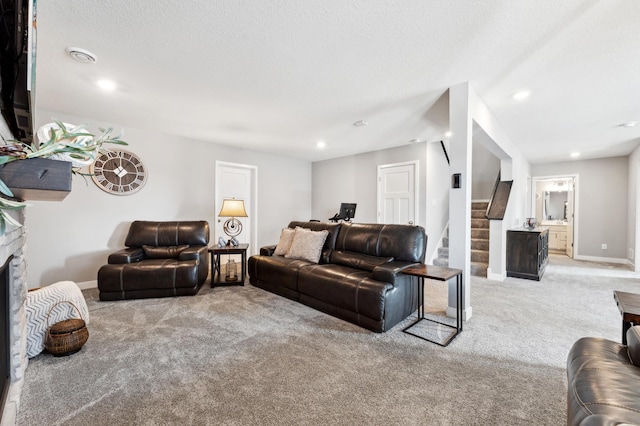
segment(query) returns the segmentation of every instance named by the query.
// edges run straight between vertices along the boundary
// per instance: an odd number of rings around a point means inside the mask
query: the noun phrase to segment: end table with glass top
[[[228,245],[221,247],[217,245],[211,246],[207,249],[211,255],[212,272],[211,283],[211,287],[227,285],[244,285],[246,275],[247,251],[249,244],[240,244],[236,246]],[[236,254],[241,254],[241,273],[236,275],[236,279],[232,281],[227,281],[224,274],[221,271],[221,255],[233,255]]]

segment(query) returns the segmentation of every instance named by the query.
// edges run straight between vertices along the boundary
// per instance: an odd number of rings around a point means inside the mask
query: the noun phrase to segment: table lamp
[[[226,220],[223,225],[223,230],[230,238],[227,244],[229,246],[231,242],[231,238],[238,236],[242,231],[242,224],[236,217],[248,217],[245,208],[243,200],[237,200],[234,198],[230,199],[224,199],[223,202],[222,207],[218,215],[220,217],[226,217],[230,218]]]

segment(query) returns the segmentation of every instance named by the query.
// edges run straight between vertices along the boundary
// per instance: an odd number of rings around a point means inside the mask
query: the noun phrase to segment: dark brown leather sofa
[[[402,269],[424,262],[427,238],[423,227],[404,225],[301,222],[293,221],[287,226],[292,229],[298,226],[316,231],[325,229],[330,232],[324,244],[320,261],[316,264],[308,261],[272,255],[276,246],[263,247],[260,254],[249,258],[248,267],[251,284],[299,302],[329,314],[377,332],[387,331],[417,309],[417,278],[402,274]]]
[[[131,225],[125,241],[126,248],[109,255],[108,264],[101,267],[98,272],[98,287],[101,301],[113,300],[195,295],[206,280],[209,273],[208,247],[210,231],[207,221],[156,222],[148,221],[134,221]]]
[[[624,425],[640,425],[640,326],[633,326],[626,332],[627,346],[602,338],[588,337],[582,338],[575,342],[568,355],[567,362],[568,392],[567,397],[567,426]]]

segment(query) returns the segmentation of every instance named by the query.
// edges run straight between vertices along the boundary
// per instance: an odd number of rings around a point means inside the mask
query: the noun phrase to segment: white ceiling
[[[569,160],[569,154],[577,150],[585,158],[627,155],[640,143],[640,127],[622,128],[621,123],[640,120],[640,2],[636,0],[399,0],[271,0],[267,1],[191,0],[37,1],[37,57],[36,108],[124,125],[154,131],[314,161],[407,144],[412,139],[439,141],[447,129],[446,101],[436,103],[450,86],[469,80],[513,141],[532,163]],[[77,63],[64,50],[71,46],[88,49],[99,57],[96,64]],[[104,93],[93,84],[100,78],[113,79],[119,86],[114,92]],[[510,96],[523,88],[532,92],[526,101],[516,101]],[[354,121],[367,120],[368,126],[354,127]],[[315,147],[320,139],[328,145],[322,151]]]

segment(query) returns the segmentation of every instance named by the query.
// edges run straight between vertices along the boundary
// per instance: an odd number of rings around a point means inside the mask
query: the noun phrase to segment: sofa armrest
[[[207,256],[208,252],[208,246],[191,246],[181,251],[177,259],[181,261],[186,260],[197,260],[201,261],[205,257]]]
[[[579,425],[582,426],[613,426],[620,425],[620,426],[627,425],[631,426],[623,421],[607,415],[603,414],[598,414],[596,415],[591,415],[582,420]]]
[[[268,256],[272,256],[277,246],[278,245],[271,245],[267,246],[261,247],[260,251],[260,255]]]
[[[394,284],[396,276],[401,273],[406,268],[419,265],[418,263],[407,262],[403,261],[392,261],[375,267],[372,272],[372,277],[374,280],[386,282]]]
[[[139,262],[145,258],[144,250],[140,247],[141,248],[126,248],[113,253],[109,255],[108,260],[108,264],[122,264]]]

